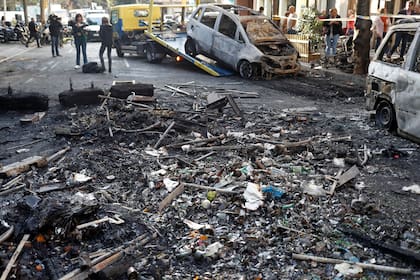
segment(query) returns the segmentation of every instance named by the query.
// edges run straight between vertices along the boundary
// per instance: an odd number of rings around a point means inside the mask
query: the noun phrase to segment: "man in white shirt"
[[[290,6],[288,10],[289,11],[289,15],[287,19],[287,33],[290,34],[296,34],[297,32],[296,26],[297,22],[297,15],[295,12],[295,8],[294,6]]]

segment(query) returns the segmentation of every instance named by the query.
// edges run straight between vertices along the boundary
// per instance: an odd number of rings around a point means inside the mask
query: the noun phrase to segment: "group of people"
[[[76,62],[75,69],[80,69],[80,61],[81,53],[83,56],[83,63],[86,64],[88,63],[87,54],[87,33],[85,28],[89,25],[84,22],[82,14],[77,14],[74,21],[71,23],[75,46],[76,48]],[[113,33],[112,28],[107,17],[103,17],[99,32],[99,36],[101,40],[101,44],[99,54],[102,70],[105,71],[105,65],[103,55],[106,49],[107,50],[108,64],[108,72],[111,73],[112,71],[112,65],[111,52],[113,41]]]
[[[89,25],[84,22],[82,14],[77,14],[74,21],[70,21],[69,24],[72,28],[72,33],[76,50],[76,64],[74,68],[79,70],[80,66],[81,54],[83,57],[83,63],[86,64],[88,63],[86,48],[87,44],[87,32],[85,28]],[[109,23],[108,18],[104,17],[102,20],[102,25],[100,26],[99,35],[101,39],[101,44],[99,54],[102,70],[105,71],[105,65],[103,55],[106,49],[107,50],[108,64],[108,72],[111,73],[112,69],[111,51],[113,43],[113,34],[112,27]],[[61,56],[59,50],[59,45],[61,33],[63,29],[63,26],[59,18],[55,15],[50,15],[48,21],[48,26],[51,39],[51,49],[53,58]],[[36,41],[38,48],[40,48],[39,28],[34,18],[32,18],[28,25],[29,33],[29,37],[26,46],[28,47],[29,42],[33,39]]]

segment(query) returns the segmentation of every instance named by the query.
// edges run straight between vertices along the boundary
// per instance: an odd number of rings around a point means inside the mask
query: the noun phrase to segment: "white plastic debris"
[[[183,222],[191,229],[195,230],[199,230],[203,228],[206,228],[211,229],[212,227],[208,224],[199,224],[190,220],[186,219],[184,219]]]
[[[355,276],[362,273],[363,271],[363,270],[360,266],[352,264],[346,263],[342,263],[340,264],[336,264],[334,267],[336,270],[345,276]]]
[[[220,242],[217,242],[213,243],[208,246],[207,247],[204,254],[205,257],[212,257],[217,256],[218,253],[220,249],[224,247]]]
[[[355,184],[355,188],[360,191],[366,188],[366,186],[364,182],[356,182]]]
[[[344,158],[334,158],[333,160],[333,164],[338,167],[343,168],[345,167],[345,162]]]
[[[184,145],[182,146],[181,147],[182,151],[187,152],[189,152],[191,149],[191,145]]]
[[[244,197],[246,201],[245,206],[248,210],[256,211],[259,207],[263,205],[264,196],[263,195],[260,185],[254,183],[248,182],[246,190],[244,192]]]
[[[154,171],[150,173],[152,177],[153,176],[166,175],[167,171],[164,169],[160,169],[156,171]]]
[[[264,149],[267,151],[271,151],[275,149],[277,147],[273,144],[268,143],[264,143]]]
[[[312,196],[322,196],[326,195],[326,191],[324,190],[322,185],[317,185],[314,180],[312,180],[308,182],[307,181],[302,184],[303,190],[303,192]]]
[[[71,177],[71,181],[75,183],[84,183],[89,181],[93,178],[80,173],[72,173]]]
[[[211,204],[211,203],[208,199],[204,199],[203,201],[202,199],[201,206],[202,207],[205,209],[209,209]]]
[[[168,178],[164,178],[163,182],[165,186],[168,191],[168,192],[172,192],[172,190],[176,188],[179,184],[179,182],[177,181],[172,180]]]
[[[113,175],[109,175],[105,177],[107,178],[106,179],[110,181],[115,180],[116,177]]]
[[[412,184],[414,185],[403,187],[402,190],[405,191],[410,191],[412,193],[416,194],[420,194],[420,186],[417,184]]]

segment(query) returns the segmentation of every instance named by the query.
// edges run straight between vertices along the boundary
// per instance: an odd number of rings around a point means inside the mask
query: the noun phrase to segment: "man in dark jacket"
[[[99,55],[103,71],[104,69],[105,71],[105,65],[103,55],[103,54],[106,48],[107,49],[108,65],[108,72],[111,73],[111,66],[112,62],[111,57],[111,53],[113,42],[113,32],[112,27],[109,23],[109,22],[108,18],[104,17],[102,19],[102,25],[100,26],[99,35],[101,39],[101,45]]]
[[[59,44],[60,33],[62,29],[62,25],[59,21],[57,16],[52,16],[50,19],[50,23],[49,28],[51,39],[51,45],[52,55],[53,57],[57,56],[60,56],[58,48]]]
[[[328,17],[327,16],[327,21],[324,21],[323,26],[324,33],[326,34],[326,56],[335,56],[336,54],[337,43],[340,35],[341,35],[342,31],[342,22],[338,19],[341,17],[337,14],[337,10],[336,8],[332,8]]]
[[[37,27],[36,23],[34,18],[31,18],[31,20],[29,24],[28,25],[29,30],[30,34],[30,35],[27,42],[26,43],[26,47],[28,47],[28,45],[31,39],[34,37],[37,43],[37,47],[39,48],[41,47],[40,44]]]

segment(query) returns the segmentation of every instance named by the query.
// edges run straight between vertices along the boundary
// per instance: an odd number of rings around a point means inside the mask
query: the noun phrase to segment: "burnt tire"
[[[396,129],[397,125],[395,111],[391,103],[385,100],[381,100],[383,101],[380,101],[376,109],[376,123],[379,127],[392,131]]]
[[[245,79],[253,79],[257,77],[257,70],[258,70],[256,65],[249,62],[245,60],[243,60],[239,63],[238,67],[238,71],[241,77]]]
[[[188,38],[184,45],[185,53],[191,56],[191,57],[195,57],[197,54],[196,46],[194,40],[190,38]]]

